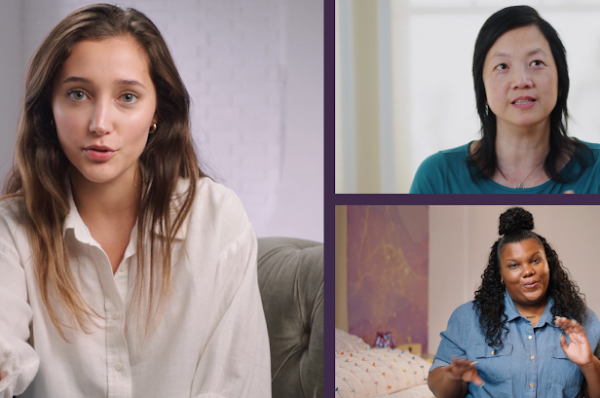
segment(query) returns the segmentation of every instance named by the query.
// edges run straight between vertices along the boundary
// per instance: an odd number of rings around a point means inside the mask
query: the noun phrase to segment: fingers
[[[455,380],[460,380],[468,382],[474,382],[475,384],[480,386],[484,384],[483,380],[479,377],[477,370],[475,369],[476,361],[470,361],[463,357],[457,358],[453,356],[452,362],[447,368],[451,378]]]
[[[462,378],[463,373],[472,368],[474,365],[473,361],[470,361],[462,358],[458,358],[454,357],[452,360],[452,364],[448,366],[448,367],[452,374],[457,380]]]
[[[587,341],[587,336],[582,326],[576,320],[572,320],[562,317],[556,317],[555,323],[563,329],[563,330],[569,337],[573,341],[580,342]]]
[[[555,317],[555,324],[561,327],[565,332],[568,330],[572,330],[576,329],[581,328],[581,325],[575,320],[571,320],[567,318],[563,317],[557,317],[559,316]]]
[[[563,193],[565,194],[574,194],[576,193],[572,190],[568,190]]]
[[[484,383],[480,376],[479,376],[477,371],[476,368],[472,367],[472,368],[463,374],[462,380],[466,381],[467,382],[472,382],[478,386],[480,386],[484,385]]]
[[[563,317],[556,317],[556,324],[563,329],[565,335],[560,335],[560,344],[567,357],[574,363],[580,366],[586,366],[595,360],[595,358],[590,345],[585,331],[581,325],[575,320],[570,320]],[[571,341],[567,344],[566,336]]]
[[[560,344],[564,352],[565,350],[565,353],[568,348],[568,345],[564,336],[562,334],[560,337]]]

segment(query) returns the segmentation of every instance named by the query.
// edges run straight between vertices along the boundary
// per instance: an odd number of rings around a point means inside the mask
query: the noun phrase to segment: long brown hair
[[[4,186],[5,197],[21,197],[25,224],[31,245],[37,281],[44,304],[55,327],[62,337],[66,339],[62,327],[88,332],[97,315],[84,299],[76,284],[69,263],[68,249],[63,234],[64,222],[70,210],[67,187],[65,181],[70,165],[60,146],[53,120],[51,97],[54,77],[69,56],[75,44],[83,40],[99,40],[126,35],[133,37],[147,52],[150,75],[156,89],[157,102],[156,117],[158,128],[150,137],[139,160],[142,191],[138,222],[137,254],[138,258],[134,299],[139,306],[146,305],[146,331],[160,313],[169,294],[172,245],[173,239],[190,211],[196,192],[197,179],[206,175],[200,170],[191,137],[189,114],[190,98],[176,68],[167,46],[156,26],[141,12],[105,4],[97,4],[84,7],[70,14],[54,28],[33,57],[27,77],[24,109],[16,146],[16,162]],[[189,181],[187,191],[175,202],[179,205],[173,210],[172,199],[180,177]],[[66,319],[59,317],[51,296],[56,296],[65,309]]]

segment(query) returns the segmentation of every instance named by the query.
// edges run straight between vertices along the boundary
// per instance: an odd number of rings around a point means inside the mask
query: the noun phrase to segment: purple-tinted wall
[[[397,344],[419,343],[423,345],[423,352],[427,352],[428,280],[428,206],[347,206],[347,266],[348,310],[349,332],[362,338],[369,344],[374,344],[377,332],[391,332]]]

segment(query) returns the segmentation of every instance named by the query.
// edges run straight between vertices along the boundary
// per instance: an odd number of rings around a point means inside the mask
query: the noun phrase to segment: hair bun
[[[503,213],[500,217],[499,230],[499,234],[502,235],[508,234],[514,232],[518,230],[532,230],[534,226],[534,222],[532,214],[526,210],[520,207],[515,207],[509,209]]]

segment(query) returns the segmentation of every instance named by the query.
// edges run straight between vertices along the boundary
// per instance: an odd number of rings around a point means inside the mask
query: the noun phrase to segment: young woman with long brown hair
[[[0,210],[0,398],[21,394],[31,397],[133,396],[178,397],[270,397],[270,361],[268,337],[256,276],[256,237],[239,200],[232,192],[208,179],[199,168],[191,137],[189,117],[190,100],[161,34],[150,20],[136,10],[101,4],[84,7],[69,15],[55,27],[34,55],[27,78],[24,110],[16,147],[16,164],[7,182]]]

